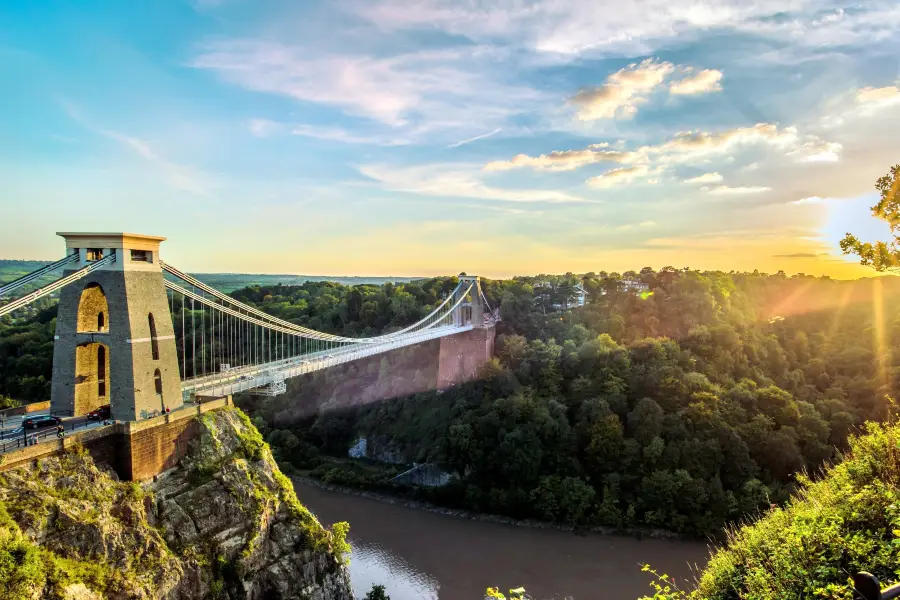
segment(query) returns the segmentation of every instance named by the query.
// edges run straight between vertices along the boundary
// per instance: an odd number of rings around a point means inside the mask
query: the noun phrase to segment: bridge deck
[[[239,367],[207,376],[187,379],[182,382],[183,394],[219,397],[233,394],[265,386],[273,382],[298,376],[366,357],[435,339],[472,330],[474,326],[470,325],[437,327],[410,334],[404,335],[381,344],[369,344],[307,354],[262,364]]]

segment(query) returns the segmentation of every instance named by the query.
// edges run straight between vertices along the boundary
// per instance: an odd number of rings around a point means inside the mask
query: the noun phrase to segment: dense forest
[[[797,483],[794,474],[803,469],[816,472],[864,421],[884,419],[896,378],[892,351],[900,340],[899,310],[900,283],[892,278],[846,282],[803,276],[666,270],[635,273],[527,278],[484,282],[488,301],[501,307],[497,359],[486,366],[479,381],[441,393],[434,391],[388,399],[352,410],[321,410],[316,417],[285,423],[286,404],[313,403],[320,387],[296,385],[287,397],[245,402],[284,461],[338,483],[389,489],[384,475],[334,463],[321,455],[343,456],[358,436],[384,440],[407,461],[432,461],[461,478],[428,499],[480,511],[558,521],[582,526],[653,527],[691,534],[716,533],[726,523],[786,499]],[[338,332],[366,332],[411,321],[441,294],[456,283],[451,279],[366,290],[331,287],[326,312],[319,312],[322,301],[294,300],[308,291],[294,288],[244,290],[234,294],[301,322]],[[547,305],[563,306],[578,282],[589,292],[586,307],[548,312]],[[549,289],[560,296],[549,303],[540,298]],[[380,376],[396,377],[387,367]]]
[[[359,435],[383,440],[407,461],[433,462],[460,478],[430,499],[479,511],[564,522],[580,526],[651,527],[692,534],[718,532],[723,524],[788,497],[799,469],[814,471],[832,458],[864,420],[883,420],[896,383],[900,282],[892,278],[842,282],[813,277],[643,268],[640,272],[550,276],[484,282],[485,297],[501,312],[496,359],[484,367],[481,380],[445,392],[429,391],[391,397],[389,381],[398,377],[387,358],[380,359],[374,381],[388,399],[351,410],[320,410],[317,415],[285,422],[283,407],[321,391],[314,385],[294,385],[288,397],[244,402],[286,463],[344,483],[378,485],[384,477],[340,476],[346,465],[326,469],[328,456],[343,457]],[[324,331],[363,336],[397,329],[422,317],[457,284],[455,276],[394,284],[347,286],[331,282],[308,282],[299,286],[251,286],[231,295],[293,322]],[[22,401],[47,399],[56,311],[52,306],[22,321],[0,323],[0,393]],[[587,292],[587,306],[565,309],[579,283]]]

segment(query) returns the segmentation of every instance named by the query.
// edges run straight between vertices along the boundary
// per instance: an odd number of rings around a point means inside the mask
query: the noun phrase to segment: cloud
[[[638,223],[629,223],[617,226],[615,229],[619,231],[627,231],[640,228],[641,229],[654,227],[658,224],[654,221],[643,221]]]
[[[900,104],[900,87],[896,86],[889,86],[880,88],[866,87],[857,91],[855,98],[857,104],[870,109],[878,109],[898,104]]]
[[[490,137],[502,131],[501,127],[490,132],[451,144],[446,147],[451,148],[455,148],[472,143],[473,142]]]
[[[722,87],[719,83],[723,76],[722,71],[711,69],[705,69],[696,74],[671,83],[669,89],[670,93],[674,95],[695,95],[717,91],[721,91]]]
[[[387,135],[363,135],[354,133],[345,129],[333,127],[320,127],[303,124],[293,125],[291,131],[292,135],[308,137],[351,144],[386,146],[401,146],[411,143],[410,139],[402,137]]]
[[[798,253],[782,254],[771,255],[775,258],[816,258],[820,256],[827,256],[827,253],[796,252]]]
[[[375,56],[325,53],[306,46],[251,39],[237,39],[208,43],[190,65],[213,72],[226,82],[257,92],[281,95],[301,101],[334,107],[353,117],[359,117],[413,134],[424,136],[435,130],[456,130],[474,134],[504,125],[510,117],[531,107],[541,95],[527,86],[502,83],[495,70],[501,57],[486,48],[454,48],[414,52],[391,56]]]
[[[726,185],[719,185],[715,186],[708,186],[701,189],[715,195],[731,195],[754,194],[771,191],[771,188],[762,186],[731,187]]]
[[[661,160],[673,162],[688,162],[695,159],[713,154],[726,153],[739,147],[758,144],[763,144],[777,148],[789,148],[795,145],[799,138],[796,127],[788,127],[780,129],[777,125],[768,123],[759,123],[753,126],[736,128],[716,133],[697,131],[680,132],[671,139],[657,146],[647,146],[638,150],[639,153],[657,157]]]
[[[717,183],[722,181],[723,177],[717,171],[712,173],[708,173],[695,177],[684,180],[684,183]]]
[[[801,136],[795,127],[779,128],[776,124],[760,123],[753,126],[736,128],[713,133],[700,131],[681,132],[660,144],[643,146],[632,150],[622,149],[610,149],[606,143],[592,145],[584,149],[557,151],[537,156],[519,154],[508,160],[491,161],[483,168],[488,171],[500,171],[524,168],[547,171],[569,171],[597,163],[617,163],[651,169],[657,174],[665,165],[675,164],[704,163],[715,157],[730,157],[746,147],[763,146],[778,150],[803,162],[838,160],[841,144],[827,142],[813,135]],[[690,183],[714,183],[722,180],[718,173],[709,173],[685,182]],[[769,190],[760,188],[730,188],[722,186],[713,193],[747,193]],[[622,175],[617,174],[610,180],[605,180],[603,176],[590,180],[592,185],[605,185],[635,171],[624,171]]]
[[[840,156],[842,149],[842,144],[834,142],[829,142],[817,139],[805,142],[795,150],[788,153],[788,156],[795,156],[802,162],[836,162],[840,160]]]
[[[648,165],[637,165],[632,167],[622,167],[610,170],[600,175],[587,180],[587,184],[593,187],[600,188],[610,188],[629,183],[641,178],[646,177],[650,172]]]
[[[788,203],[790,204],[818,204],[823,202],[822,198],[813,196],[815,197],[806,197],[795,200]]]
[[[590,164],[609,162],[621,163],[630,161],[634,153],[607,149],[609,144],[595,144],[583,150],[555,151],[535,157],[522,154],[517,155],[508,161],[499,160],[490,162],[485,165],[484,169],[490,171],[501,171],[529,167],[536,170],[557,171],[571,171]]]
[[[638,111],[638,105],[645,103],[649,94],[656,88],[661,85],[668,75],[673,72],[674,66],[667,62],[659,62],[653,59],[647,59],[639,64],[632,64],[610,75],[604,84],[597,88],[581,90],[570,101],[578,107],[577,118],[583,120],[622,118],[630,118]]]
[[[283,126],[279,123],[267,119],[255,118],[249,121],[248,126],[252,134],[257,137],[268,137],[279,131]]]
[[[94,133],[115,141],[145,161],[153,165],[164,173],[173,187],[197,195],[213,198],[215,197],[201,172],[192,167],[175,163],[164,156],[152,147],[150,142],[140,138],[96,125],[85,116],[81,112],[75,105],[67,101],[63,100],[61,104],[68,115],[86,129]]]
[[[638,0],[617,4],[612,11],[608,3],[591,0],[535,0],[527,2],[511,0],[487,0],[461,2],[457,0],[382,0],[378,2],[346,0],[343,5],[348,12],[368,20],[384,31],[435,29],[482,43],[501,41],[562,58],[573,57],[587,53],[622,56],[646,55],[673,42],[686,40],[712,30],[750,33],[817,49],[867,43],[874,39],[887,39],[897,31],[898,11],[894,0],[870,0],[848,12],[838,8],[831,9],[820,0],[758,0],[751,2],[736,0],[670,0]]]
[[[364,165],[358,168],[362,174],[376,181],[384,188],[392,191],[405,192],[429,196],[469,198],[519,203],[580,203],[588,201],[578,196],[556,190],[497,188],[486,184],[478,178],[478,171],[463,165],[451,165],[433,164],[421,166],[396,168],[380,165]]]

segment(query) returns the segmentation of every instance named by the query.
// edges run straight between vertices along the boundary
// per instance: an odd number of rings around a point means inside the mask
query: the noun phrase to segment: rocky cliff
[[[0,597],[5,600],[62,598],[72,600],[128,599],[256,599],[353,600],[343,556],[349,549],[345,541],[346,525],[341,523],[328,532],[297,499],[289,481],[279,471],[265,442],[243,413],[235,409],[223,409],[200,416],[201,431],[178,466],[143,485],[118,481],[113,472],[98,466],[84,450],[78,450],[0,475]]]

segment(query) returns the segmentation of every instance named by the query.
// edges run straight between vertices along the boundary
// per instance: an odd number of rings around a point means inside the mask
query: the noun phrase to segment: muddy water
[[[703,565],[708,555],[706,544],[699,542],[649,539],[639,540],[627,537],[592,534],[580,536],[570,532],[526,528],[487,522],[467,520],[320,489],[295,481],[294,486],[300,500],[327,526],[337,521],[348,521],[351,525],[349,540],[353,550],[350,571],[355,592],[360,599],[375,583],[385,585],[391,600],[482,600],[485,588],[492,585],[507,589],[522,585],[535,599],[614,600],[634,600],[650,592],[649,579],[639,568],[645,562],[674,577],[692,579],[691,565]]]

